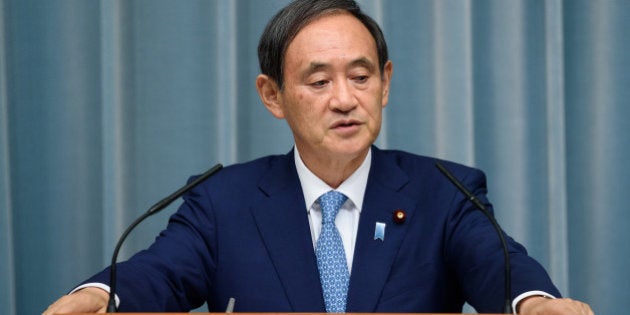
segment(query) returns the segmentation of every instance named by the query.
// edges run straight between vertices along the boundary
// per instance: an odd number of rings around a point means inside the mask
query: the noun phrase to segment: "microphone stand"
[[[504,311],[505,314],[512,314],[511,297],[511,271],[509,255],[507,244],[503,234],[502,230],[494,217],[489,213],[484,205],[458,180],[440,163],[436,162],[436,167],[459,189],[473,204],[480,211],[489,219],[497,233],[501,243],[504,255],[504,294],[505,292]]]
[[[116,284],[116,262],[119,251],[124,241],[131,231],[146,218],[162,210],[185,193],[211,176],[222,168],[222,164],[218,164],[213,167],[198,177],[169,196],[163,199],[151,207],[150,209],[137,219],[127,228],[119,239],[114,250],[112,257],[110,269],[110,286],[109,299],[107,309],[107,313],[116,313],[117,309],[115,300]]]

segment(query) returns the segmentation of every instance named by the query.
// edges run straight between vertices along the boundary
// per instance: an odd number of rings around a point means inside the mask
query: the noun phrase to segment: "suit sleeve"
[[[448,262],[456,273],[461,282],[466,300],[479,312],[486,313],[500,313],[505,300],[504,287],[504,255],[499,238],[489,219],[458,191],[454,190],[447,227],[446,257]],[[503,232],[507,242],[510,259],[512,281],[511,296],[513,298],[525,292],[538,290],[547,292],[555,296],[561,295],[552,283],[547,273],[539,263],[529,256],[525,248]],[[487,192],[485,175],[481,171],[474,169],[468,169],[466,173],[458,174],[459,178],[464,178],[464,183],[471,191],[487,208],[493,216],[493,209],[486,196]]]
[[[159,234],[154,243],[146,250],[141,251],[125,262],[117,264],[117,293],[121,301],[118,311],[127,312],[140,311],[147,312],[156,311],[165,312],[185,312],[198,307],[204,303],[210,289],[215,265],[216,241],[216,228],[211,210],[211,201],[202,184],[184,196],[184,202],[179,209],[169,220],[167,228]],[[86,282],[97,282],[109,284],[109,268],[87,280]]]

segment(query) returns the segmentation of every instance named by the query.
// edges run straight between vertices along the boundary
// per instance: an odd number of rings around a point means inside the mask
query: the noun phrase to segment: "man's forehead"
[[[288,44],[285,54],[290,53],[301,55],[300,57],[305,57],[305,55],[316,55],[321,52],[333,51],[336,49],[345,54],[344,50],[356,51],[360,55],[378,55],[376,41],[366,26],[359,19],[348,13],[342,14],[326,15],[309,22],[301,28],[299,32],[294,36]],[[369,62],[369,58],[362,57],[367,60],[361,60],[357,57],[356,63],[362,63]],[[359,52],[363,50],[363,54]]]
[[[299,39],[309,41],[311,40],[308,38],[304,39],[305,33],[312,35],[317,34],[316,38],[328,38],[340,35],[350,36],[348,35],[354,32],[354,35],[364,35],[368,37],[375,43],[375,39],[365,24],[355,16],[346,11],[341,11],[339,12],[325,14],[312,19],[302,25],[292,38],[286,44],[287,49],[293,45]],[[340,27],[341,24],[345,27]]]

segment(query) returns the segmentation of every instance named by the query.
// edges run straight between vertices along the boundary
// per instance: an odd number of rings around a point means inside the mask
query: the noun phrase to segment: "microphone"
[[[489,219],[497,233],[501,242],[504,255],[504,262],[505,266],[504,273],[504,294],[505,292],[504,311],[505,314],[512,314],[511,300],[511,270],[508,249],[502,230],[494,217],[489,213],[484,205],[447,169],[440,163],[436,162],[436,166],[440,171],[443,174],[467,197],[469,201]]]
[[[230,297],[228,301],[228,305],[227,305],[225,313],[233,313],[235,305],[235,298],[231,297]]]
[[[216,164],[216,165],[189,183],[154,205],[146,212],[132,223],[124,232],[117,243],[113,254],[110,269],[110,286],[109,299],[107,309],[107,313],[116,313],[115,293],[116,291],[116,262],[119,251],[124,241],[133,228],[134,228],[146,218],[162,210],[185,193],[205,180],[220,170],[223,166],[220,164]]]

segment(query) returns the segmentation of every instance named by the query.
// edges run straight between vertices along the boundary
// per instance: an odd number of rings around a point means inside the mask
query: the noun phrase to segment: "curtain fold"
[[[565,39],[567,47],[580,47],[565,50],[567,122],[567,167],[569,226],[569,279],[571,290],[578,296],[588,297],[601,303],[606,312],[622,312],[613,306],[630,295],[630,286],[624,279],[629,277],[625,274],[630,257],[630,251],[626,243],[629,238],[628,228],[630,221],[627,202],[625,196],[630,170],[626,165],[630,158],[630,106],[626,103],[630,96],[629,86],[630,80],[630,56],[626,53],[630,46],[627,34],[630,19],[626,14],[630,9],[628,1],[613,1],[601,3],[587,1],[565,2]]]
[[[36,314],[82,279],[107,265],[115,243],[126,226],[155,202],[181,186],[190,175],[199,174],[218,162],[229,165],[269,154],[285,154],[294,142],[286,123],[271,116],[258,99],[254,83],[258,71],[256,44],[268,19],[288,0],[259,1],[79,0],[0,0],[0,314]],[[444,158],[483,169],[488,177],[489,189],[499,222],[546,267],[563,294],[586,301],[600,314],[623,313],[623,300],[630,296],[629,261],[630,216],[624,192],[630,183],[630,105],[630,79],[629,2],[624,0],[518,1],[487,0],[361,0],[361,6],[383,26],[394,65],[390,101],[385,110],[382,133],[377,140],[377,146]],[[121,260],[149,244],[178,205],[173,205],[135,230],[122,250]]]
[[[545,208],[548,215],[549,231],[547,254],[549,258],[548,267],[550,273],[554,275],[554,280],[558,287],[568,294],[569,287],[568,278],[568,271],[565,267],[568,262],[567,192],[566,177],[566,124],[565,120],[566,110],[565,96],[564,63],[563,57],[564,51],[563,16],[563,6],[561,1],[545,1],[545,14],[544,18],[545,28],[545,100],[547,105],[545,126],[547,130],[546,156],[547,162],[546,179],[548,183],[547,193],[551,196],[548,200]]]

